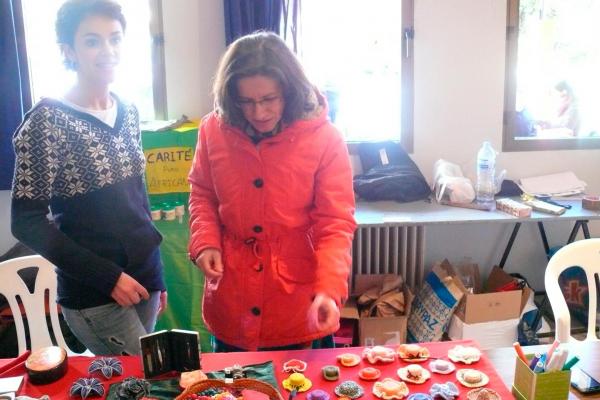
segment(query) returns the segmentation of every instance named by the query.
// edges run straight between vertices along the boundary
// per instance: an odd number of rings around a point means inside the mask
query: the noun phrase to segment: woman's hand
[[[203,250],[195,261],[195,263],[204,273],[206,277],[210,280],[218,280],[222,277],[224,268],[222,262],[221,253],[218,249],[214,248],[208,248]]]
[[[129,275],[123,272],[122,272],[117,281],[111,293],[111,297],[121,306],[126,307],[138,304],[142,299],[147,300],[149,299],[149,293],[139,282]]]
[[[167,306],[167,299],[168,297],[166,289],[165,291],[161,291],[160,296],[158,312],[159,315],[166,310]]]
[[[326,330],[336,326],[339,322],[340,316],[340,311],[335,301],[330,297],[324,294],[319,293],[315,297],[308,311],[308,321],[310,328],[319,331]]]

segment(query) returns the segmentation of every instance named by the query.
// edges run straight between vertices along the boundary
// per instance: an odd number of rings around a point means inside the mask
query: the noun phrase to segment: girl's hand
[[[330,297],[324,294],[319,293],[315,297],[308,311],[308,321],[310,328],[319,331],[326,330],[336,326],[339,322],[340,316],[340,311],[335,301]]]
[[[218,280],[222,277],[224,269],[222,262],[221,253],[218,249],[214,248],[208,248],[203,250],[195,261],[197,267],[201,269],[209,280]]]
[[[167,291],[161,291],[160,295],[160,299],[158,313],[159,315],[166,310],[167,306]]]
[[[147,300],[149,299],[149,293],[139,282],[129,275],[123,272],[122,272],[117,281],[116,284],[111,293],[111,297],[121,306],[126,307],[138,304],[142,299]]]

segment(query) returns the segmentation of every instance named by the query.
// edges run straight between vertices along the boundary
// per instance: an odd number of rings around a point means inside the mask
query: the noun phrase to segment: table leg
[[[588,227],[588,220],[583,220],[582,219],[581,224],[583,231],[585,240],[586,239],[590,239],[590,235]]]
[[[516,222],[514,227],[506,247],[499,265],[499,268],[503,268],[510,252],[515,239],[517,235],[520,228],[521,224],[520,222]]]
[[[568,244],[572,243],[575,239],[576,236],[578,232],[582,222],[581,220],[577,220],[574,225],[572,230],[569,236],[567,243]]]
[[[548,259],[550,258],[549,253],[550,250],[549,247],[545,230],[543,223],[544,222],[538,221],[538,226],[540,234],[543,244],[545,252],[546,255]]]

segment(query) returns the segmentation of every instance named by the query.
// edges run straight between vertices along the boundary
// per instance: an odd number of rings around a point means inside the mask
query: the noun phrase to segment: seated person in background
[[[536,122],[527,108],[523,108],[522,110],[518,111],[516,115],[515,132],[515,137],[534,137],[537,135],[537,131]]]
[[[545,121],[537,121],[538,127],[538,136],[548,136],[547,134],[554,136],[578,136],[581,124],[577,101],[572,88],[566,81],[560,81],[554,86],[557,103],[555,116],[549,120]]]

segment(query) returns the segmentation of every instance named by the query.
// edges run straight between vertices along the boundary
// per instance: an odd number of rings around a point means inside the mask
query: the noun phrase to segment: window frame
[[[167,120],[168,116],[166,86],[165,56],[164,45],[164,35],[162,5],[162,0],[146,0],[149,8],[150,19],[148,28],[150,36],[151,44],[152,82],[152,101],[155,120]],[[21,84],[25,83],[28,89],[29,102],[35,103],[34,83],[33,79],[28,78]],[[17,4],[20,12],[20,17],[24,25],[25,21],[25,6],[20,0]],[[31,70],[28,70],[28,75],[31,76]],[[27,42],[26,37],[22,41]]]
[[[414,37],[415,33],[414,28],[414,0],[403,0],[402,4],[402,31],[404,32],[403,43],[403,59],[401,73],[402,77],[401,98],[401,115],[402,119],[401,128],[401,138],[400,143],[408,153],[412,153],[414,149]]]
[[[519,18],[520,0],[507,0],[506,27],[506,47],[505,70],[505,82],[503,120],[503,139],[502,150],[506,152],[531,151],[567,150],[580,149],[596,149],[600,148],[600,138],[595,137],[583,138],[548,139],[534,138],[529,139],[525,138],[516,140],[514,136],[516,121],[516,103],[517,81],[516,70],[518,58]]]
[[[159,120],[168,120],[168,115],[166,77],[164,39],[163,13],[162,10],[162,0],[148,0],[150,9],[150,33],[152,41],[151,57],[152,59],[152,86],[154,109],[155,116],[154,119]]]
[[[404,34],[402,40],[402,50],[403,55],[401,65],[401,109],[399,110],[401,118],[400,137],[392,137],[384,140],[397,143],[403,147],[408,153],[412,153],[414,149],[414,0],[400,0],[402,13],[401,24],[401,29]],[[358,154],[358,148],[360,143],[369,142],[368,140],[354,140],[344,139],[350,154]],[[382,141],[385,139],[379,139],[376,141]]]

